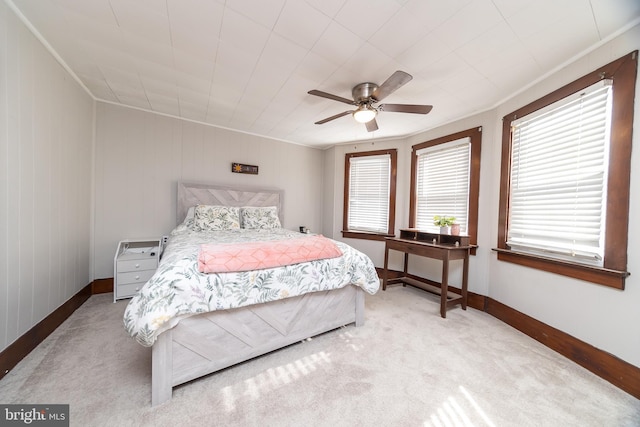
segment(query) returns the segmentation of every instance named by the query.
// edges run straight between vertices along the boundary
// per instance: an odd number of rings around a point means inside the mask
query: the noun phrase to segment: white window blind
[[[389,154],[370,156],[354,157],[350,158],[348,221],[348,230],[388,233],[391,163],[391,158]]]
[[[514,249],[544,253],[551,256],[578,258],[589,263],[601,264],[604,248],[604,221],[606,202],[606,179],[608,171],[608,160],[611,108],[611,86],[605,80],[582,91],[517,120],[512,123],[512,151],[510,199],[507,243]]]
[[[422,149],[417,151],[416,197],[417,201],[416,227],[420,229],[434,228],[433,219],[436,215],[453,216],[460,225],[461,234],[466,234],[468,229],[468,211],[470,168],[470,155],[471,145],[469,137]]]

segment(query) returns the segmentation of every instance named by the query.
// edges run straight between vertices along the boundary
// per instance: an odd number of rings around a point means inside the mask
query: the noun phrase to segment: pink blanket
[[[207,244],[201,245],[198,260],[199,271],[203,273],[238,272],[277,267],[315,260],[338,257],[343,255],[338,247],[330,240],[320,235],[289,240],[225,244]]]

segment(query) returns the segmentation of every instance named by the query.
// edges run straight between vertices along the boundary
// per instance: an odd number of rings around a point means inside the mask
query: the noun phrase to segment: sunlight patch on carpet
[[[491,427],[495,427],[495,425],[489,418],[485,412],[471,395],[463,386],[459,386],[460,391],[462,392],[469,402],[474,408],[480,417],[484,420],[487,425]]]
[[[270,368],[253,377],[247,379],[233,386],[224,387],[221,392],[225,407],[227,412],[232,412],[236,410],[236,404],[238,400],[245,398],[252,400],[258,400],[265,394],[271,391],[287,385],[304,377],[314,372],[322,365],[327,365],[332,363],[330,353],[322,351],[274,368]]]
[[[496,427],[484,411],[477,402],[463,386],[459,386],[459,390],[462,394],[463,400],[471,406],[466,409],[458,401],[454,396],[449,396],[445,402],[435,411],[423,425],[426,427],[472,427],[480,425],[485,425],[491,427]]]
[[[345,342],[349,348],[356,352],[360,351],[363,347],[362,345],[357,345],[352,342],[353,335],[349,332],[345,330],[344,332],[341,332],[338,336],[341,340]]]

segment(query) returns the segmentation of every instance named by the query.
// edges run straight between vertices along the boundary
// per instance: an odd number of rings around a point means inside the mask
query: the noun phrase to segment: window
[[[627,227],[628,219],[630,159],[637,56],[634,52],[506,116],[503,122],[503,143],[498,246],[498,259],[623,289],[626,272]]]
[[[603,222],[606,199],[605,185],[608,166],[606,159],[609,147],[609,137],[611,86],[608,80],[603,80],[587,89],[512,122],[511,192],[510,193],[507,244],[514,249],[546,254],[602,266],[604,229]]]
[[[395,204],[397,161],[397,150],[382,150],[359,153],[347,153],[345,157],[345,179],[344,202],[343,233],[344,237],[380,240],[393,235],[395,226]]]
[[[425,230],[434,229],[433,217],[437,215],[454,216],[460,225],[461,233],[469,236],[472,244],[477,244],[477,226],[481,137],[481,128],[474,128],[413,146],[409,227]]]
[[[417,151],[417,168],[416,191],[417,203],[416,222],[415,227],[422,230],[433,228],[433,219],[435,215],[453,216],[460,225],[461,233],[466,234],[468,227],[469,173],[470,167],[470,138],[466,138],[425,148]]]

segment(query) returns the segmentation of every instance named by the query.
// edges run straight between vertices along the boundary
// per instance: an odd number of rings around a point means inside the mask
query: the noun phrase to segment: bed
[[[204,273],[198,270],[198,256],[205,247],[248,246],[254,242],[275,241],[291,244],[305,243],[306,234],[275,227],[237,228],[212,231],[199,229],[193,213],[195,206],[242,208],[242,212],[256,210],[269,212],[269,221],[283,224],[283,192],[279,190],[228,187],[204,184],[178,183],[177,202],[177,226],[172,232],[156,273],[127,306],[124,317],[125,330],[141,344],[152,347],[152,406],[171,400],[173,387],[319,334],[353,323],[357,326],[364,324],[364,292],[375,293],[379,287],[379,280],[372,262],[366,255],[341,242],[330,241],[340,250],[341,256],[251,271]],[[245,217],[242,225],[249,227],[251,217]]]

